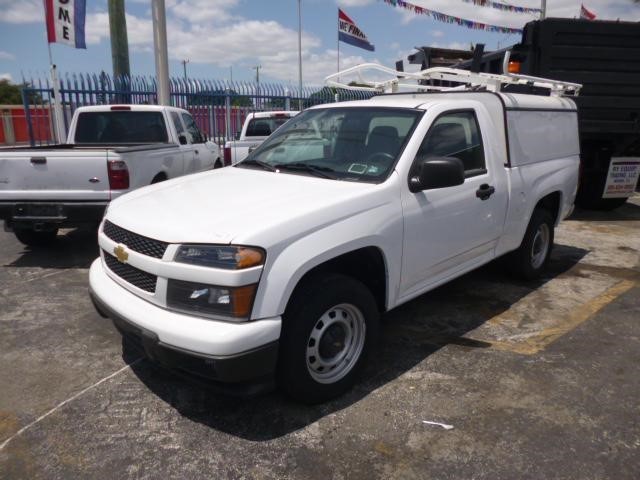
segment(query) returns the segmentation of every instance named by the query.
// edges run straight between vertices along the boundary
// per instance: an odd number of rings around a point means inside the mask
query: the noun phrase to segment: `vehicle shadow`
[[[486,348],[491,344],[465,339],[464,335],[508,309],[519,300],[545,283],[568,271],[587,254],[586,250],[563,245],[556,245],[550,262],[547,277],[535,282],[515,282],[504,271],[504,267],[499,260],[421,296],[383,316],[381,340],[359,383],[346,395],[325,404],[311,406],[295,403],[277,391],[255,398],[238,398],[216,393],[176,376],[147,360],[132,364],[132,370],[147,387],[181,415],[211,428],[252,441],[268,441],[300,429],[325,416],[348,407],[425,361],[434,353],[448,345],[462,346],[461,355],[473,348]],[[468,292],[476,292],[478,285],[490,282],[496,294],[481,296]],[[123,357],[128,363],[141,355],[129,347],[123,350]]]
[[[14,260],[4,266],[19,267],[36,267],[56,269],[79,268],[88,268],[94,259],[99,256],[99,248],[97,242],[97,235],[95,230],[76,229],[59,233],[54,243],[45,247],[34,247],[24,246],[23,252]]]
[[[613,210],[608,211],[588,210],[579,209],[577,208],[567,220],[570,221],[606,221],[610,222],[621,221],[636,221],[640,220],[640,205],[628,201],[623,205]]]

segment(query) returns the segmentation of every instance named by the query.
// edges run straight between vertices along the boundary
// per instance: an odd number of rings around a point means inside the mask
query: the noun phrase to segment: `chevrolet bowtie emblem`
[[[114,248],[113,252],[120,263],[126,263],[128,259],[129,255],[125,246],[120,244]]]

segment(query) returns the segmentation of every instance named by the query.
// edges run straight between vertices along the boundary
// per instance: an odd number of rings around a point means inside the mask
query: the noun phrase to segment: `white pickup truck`
[[[20,241],[30,246],[42,246],[54,241],[59,228],[98,225],[109,202],[123,194],[145,185],[222,166],[220,150],[216,144],[206,140],[187,111],[171,107],[140,105],[106,105],[78,108],[73,116],[66,144],[33,148],[23,147],[0,149],[0,219],[4,220],[6,230],[12,230]]]
[[[323,402],[351,388],[376,340],[380,315],[502,255],[510,255],[509,267],[524,278],[534,278],[543,270],[553,246],[554,227],[571,212],[577,187],[579,156],[577,110],[571,98],[480,92],[386,94],[367,100],[323,105],[305,110],[272,135],[244,161],[234,166],[141,189],[111,203],[99,231],[100,257],[90,267],[90,294],[99,313],[111,318],[122,334],[142,347],[147,356],[173,370],[196,379],[210,379],[233,390],[275,382],[293,398],[306,402]]]
[[[265,140],[278,128],[291,118],[300,112],[294,111],[269,111],[267,112],[254,112],[249,114],[245,120],[239,136],[237,140],[227,141],[224,147],[224,161],[225,165],[234,165],[247,157],[249,153],[260,145]]]

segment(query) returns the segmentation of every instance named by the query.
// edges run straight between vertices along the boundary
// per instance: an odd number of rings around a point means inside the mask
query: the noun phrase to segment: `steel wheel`
[[[364,316],[358,308],[351,304],[338,304],[326,311],[317,321],[312,329],[307,342],[306,357],[307,368],[310,375],[315,381],[325,384],[336,382],[349,373],[359,358],[365,342],[366,329]]]
[[[532,244],[530,256],[531,265],[534,269],[538,269],[542,266],[546,259],[550,244],[550,231],[549,226],[545,223],[541,223],[535,233]]]

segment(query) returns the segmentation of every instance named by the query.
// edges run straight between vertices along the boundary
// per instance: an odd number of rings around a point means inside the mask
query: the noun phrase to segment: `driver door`
[[[465,169],[465,182],[460,185],[411,193],[407,188],[403,189],[404,237],[400,298],[414,296],[462,271],[484,262],[493,255],[493,250],[501,233],[507,205],[506,182],[496,183],[496,167],[503,168],[496,159],[486,158],[486,152],[491,152],[482,132],[490,132],[489,118],[479,114],[473,107],[465,110],[446,111],[437,116],[424,137],[411,170],[423,159],[433,157],[456,157],[462,161]],[[495,192],[481,199],[478,192],[492,186]]]

